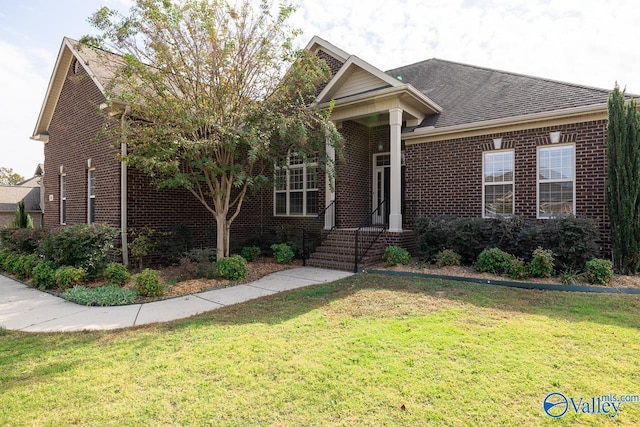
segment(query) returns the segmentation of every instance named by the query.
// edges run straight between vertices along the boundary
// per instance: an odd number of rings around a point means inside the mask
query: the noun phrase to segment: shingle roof
[[[609,90],[594,88],[513,73],[467,65],[438,59],[432,59],[387,71],[392,76],[412,85],[443,108],[442,113],[426,118],[420,126],[433,126],[437,128],[489,120],[598,104],[605,104],[608,99]]]
[[[0,186],[0,211],[9,212],[15,211],[17,205],[20,201],[24,201],[26,210],[29,212],[40,211],[40,187],[20,186]]]

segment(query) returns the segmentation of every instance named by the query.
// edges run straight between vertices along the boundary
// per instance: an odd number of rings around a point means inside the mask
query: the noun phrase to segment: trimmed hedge
[[[592,219],[571,217],[549,219],[540,221],[528,220],[518,217],[494,219],[470,218],[461,218],[446,216],[417,218],[415,227],[418,239],[418,250],[423,258],[430,260],[439,252],[445,249],[453,250],[461,256],[463,264],[472,265],[483,250],[496,247],[525,261],[530,261],[533,253],[538,247],[553,251],[556,268],[560,271],[570,269],[581,270],[587,261],[599,256],[597,227]]]

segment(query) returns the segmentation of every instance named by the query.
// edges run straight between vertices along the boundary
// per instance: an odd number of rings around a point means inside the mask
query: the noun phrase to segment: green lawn
[[[36,335],[6,331],[0,334],[0,425],[306,425],[640,425],[640,403],[624,403],[613,421],[604,414],[577,414],[571,409],[560,419],[549,418],[542,409],[542,400],[554,390],[577,399],[608,394],[640,394],[640,296],[628,296],[532,291],[446,281],[360,274],[333,284],[301,289],[226,308],[189,320],[120,331]]]

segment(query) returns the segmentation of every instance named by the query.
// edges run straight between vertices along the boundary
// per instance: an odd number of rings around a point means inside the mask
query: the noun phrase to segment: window
[[[483,155],[483,217],[492,217],[510,215],[514,214],[514,150],[506,150],[504,151],[485,152]]]
[[[574,145],[566,145],[562,146],[540,147],[538,151],[538,218],[547,218],[555,216],[571,215],[575,213],[575,199],[574,195],[575,189],[574,183],[575,149]]]
[[[293,216],[316,215],[318,212],[318,175],[317,156],[307,159],[292,153],[288,158],[286,166],[281,168],[277,168],[275,172],[274,205],[274,214],[284,216]]]
[[[95,169],[89,169],[87,179],[87,192],[88,196],[87,205],[87,220],[88,224],[93,224],[95,221]]]
[[[66,224],[66,175],[61,173],[60,178],[60,224]]]

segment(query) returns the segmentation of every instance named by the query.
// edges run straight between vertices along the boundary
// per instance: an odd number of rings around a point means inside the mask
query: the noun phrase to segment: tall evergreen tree
[[[637,106],[635,99],[625,103],[625,93],[616,85],[609,97],[608,104],[608,124],[607,141],[608,163],[608,178],[606,200],[608,213],[611,226],[614,265],[618,271],[627,274],[636,274],[640,268],[640,123]]]
[[[13,220],[13,224],[14,228],[33,228],[33,221],[29,214],[26,212],[26,208],[24,202],[20,201],[17,205],[15,215]]]

